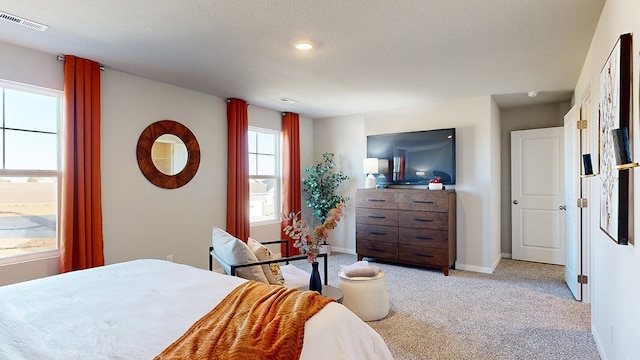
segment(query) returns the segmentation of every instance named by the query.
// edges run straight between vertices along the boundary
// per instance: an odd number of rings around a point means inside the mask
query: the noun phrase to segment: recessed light
[[[310,41],[305,40],[301,40],[293,43],[293,45],[296,49],[305,51],[308,50],[312,49],[314,46],[314,44]]]
[[[529,91],[528,93],[527,91],[527,95],[532,98],[537,96],[539,92],[537,91]]]

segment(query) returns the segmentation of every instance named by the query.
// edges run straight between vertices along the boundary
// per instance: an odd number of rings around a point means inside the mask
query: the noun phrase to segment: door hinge
[[[581,284],[588,284],[588,277],[585,275],[578,275],[577,278],[577,282]]]
[[[582,129],[587,129],[587,120],[579,120],[576,122],[577,128],[577,129],[581,130]]]
[[[577,201],[577,207],[580,208],[586,208],[588,203],[586,198],[578,198]]]

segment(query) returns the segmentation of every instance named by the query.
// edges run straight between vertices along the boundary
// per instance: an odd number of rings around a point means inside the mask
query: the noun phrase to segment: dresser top
[[[436,193],[439,192],[454,193],[455,189],[432,190],[426,189],[406,188],[408,189],[398,188],[381,188],[383,189],[375,188],[358,188],[357,191],[386,192],[402,192],[417,193],[432,192]]]

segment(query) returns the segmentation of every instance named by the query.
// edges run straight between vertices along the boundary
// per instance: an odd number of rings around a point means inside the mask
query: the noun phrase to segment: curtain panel
[[[229,99],[227,103],[228,135],[228,144],[227,217],[226,229],[228,233],[243,241],[247,242],[250,232],[249,176],[248,151],[248,118],[247,105],[246,101],[238,99]]]
[[[301,211],[301,182],[300,159],[300,130],[299,115],[295,113],[285,112],[282,118],[282,134],[283,142],[282,147],[283,151],[282,155],[283,167],[283,185],[282,214],[286,215],[292,212],[297,213]],[[293,246],[293,241],[289,238],[289,255],[297,255],[296,249]],[[282,220],[281,229],[281,239],[288,239],[288,237],[284,232],[284,228],[287,224]],[[282,254],[285,254],[285,243],[282,246]]]
[[[64,64],[64,86],[63,99],[64,103],[62,181],[60,247],[60,256],[59,267],[60,273],[104,265],[101,192],[100,144],[100,65],[96,62],[67,55]]]

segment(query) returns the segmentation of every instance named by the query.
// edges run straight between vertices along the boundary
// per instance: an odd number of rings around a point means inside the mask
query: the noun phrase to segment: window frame
[[[5,127],[5,105],[4,90],[6,89],[53,97],[58,99],[56,134],[57,150],[56,170],[24,169],[4,169],[6,153],[4,147],[2,150],[2,158],[0,158],[0,177],[43,177],[56,178],[57,187],[56,200],[56,249],[38,251],[30,253],[7,256],[0,257],[0,265],[10,264],[28,261],[50,258],[59,256],[60,252],[60,233],[61,211],[62,185],[62,163],[63,129],[63,91],[52,89],[0,79],[0,95],[3,99],[0,103],[0,137],[4,138],[4,130],[17,130],[14,128],[9,128]],[[51,134],[51,132],[16,129],[21,131],[25,131]],[[2,147],[6,143],[2,140]]]
[[[272,219],[264,220],[251,220],[251,215],[249,218],[251,226],[280,223],[282,198],[282,131],[254,126],[249,126],[249,131],[252,132],[274,135],[276,141],[275,148],[275,167],[276,175],[249,175],[249,180],[260,179],[264,179],[275,180],[276,185],[276,189],[274,192],[274,214]],[[262,153],[257,152],[257,146],[256,148],[256,152],[251,152],[247,149],[249,155],[254,154],[258,155]],[[251,198],[251,193],[249,193],[249,198]],[[251,173],[251,169],[249,169],[249,174]]]

